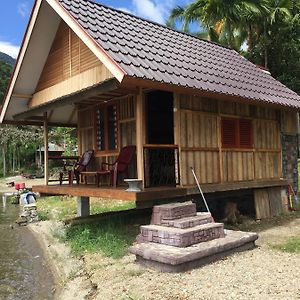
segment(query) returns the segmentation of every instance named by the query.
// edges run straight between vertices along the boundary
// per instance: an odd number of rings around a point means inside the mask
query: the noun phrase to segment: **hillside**
[[[8,64],[13,65],[14,65],[16,60],[10,56],[2,52],[0,52],[0,61],[2,61]]]
[[[6,90],[12,71],[14,65],[16,60],[10,56],[2,52],[0,52],[0,105],[1,107]]]

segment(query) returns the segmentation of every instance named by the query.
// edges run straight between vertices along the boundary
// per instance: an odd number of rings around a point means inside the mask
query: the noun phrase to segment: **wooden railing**
[[[145,187],[164,186],[175,186],[180,184],[179,150],[177,145],[157,144],[147,144],[143,146],[144,165],[144,169]]]

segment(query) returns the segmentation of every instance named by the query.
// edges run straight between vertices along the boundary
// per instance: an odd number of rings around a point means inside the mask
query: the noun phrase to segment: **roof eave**
[[[15,65],[6,93],[4,103],[2,109],[0,113],[0,124],[3,123],[4,118],[13,92],[14,87],[20,71],[23,61],[25,55],[29,44],[30,40],[36,21],[40,8],[42,1],[43,0],[36,0],[33,7],[28,25],[27,26],[20,49]]]
[[[146,89],[158,89],[178,93],[194,95],[210,98],[215,98],[221,100],[235,102],[245,103],[254,105],[265,106],[267,105],[279,109],[286,109],[290,110],[293,109],[300,113],[300,101],[298,106],[291,105],[287,105],[279,103],[268,102],[264,100],[245,98],[241,96],[232,95],[198,89],[197,88],[181,86],[169,83],[165,83],[143,78],[139,78],[131,76],[126,76],[121,84],[125,86],[127,85],[138,86],[142,87]]]

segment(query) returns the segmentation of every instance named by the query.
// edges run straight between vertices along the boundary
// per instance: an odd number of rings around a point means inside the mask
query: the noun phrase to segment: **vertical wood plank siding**
[[[61,22],[55,37],[50,51],[38,83],[33,97],[29,105],[31,107],[35,106],[88,87],[112,77],[114,76],[105,67],[101,62],[76,35],[64,22]]]
[[[193,185],[194,181],[190,169],[191,165],[195,170],[201,183],[213,183],[234,182],[251,180],[279,178],[282,176],[281,163],[281,152],[280,129],[278,114],[277,110],[263,108],[250,105],[220,101],[185,95],[175,95],[179,102],[179,111],[180,119],[174,119],[181,124],[174,124],[180,128],[180,148],[182,185]],[[253,147],[250,149],[223,149],[220,141],[221,133],[220,123],[221,117],[246,118],[252,119],[253,129]]]

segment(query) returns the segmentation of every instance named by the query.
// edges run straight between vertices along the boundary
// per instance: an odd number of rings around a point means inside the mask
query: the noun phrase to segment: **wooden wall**
[[[279,178],[282,176],[281,155],[280,128],[280,113],[276,110],[244,104],[207,99],[194,96],[180,95],[176,95],[177,106],[177,114],[175,127],[179,138],[177,142],[180,148],[181,182],[184,185],[191,185],[195,184],[189,167],[194,167],[195,171],[199,176],[201,183],[221,183],[254,180]],[[253,148],[249,149],[234,149],[222,148],[221,141],[221,130],[220,126],[222,117],[251,119],[253,127]]]
[[[106,79],[114,77],[108,70],[67,25],[62,21],[59,27],[41,75],[34,95],[29,105],[31,107],[35,106],[82,89],[93,85]]]

